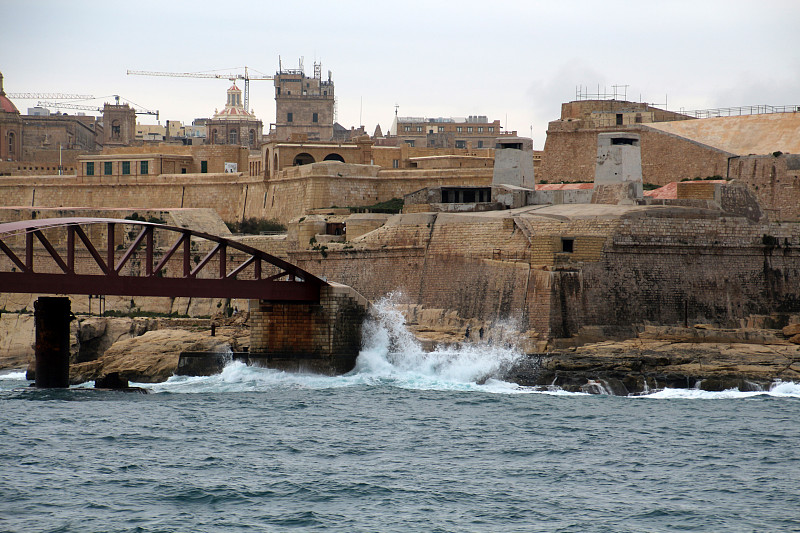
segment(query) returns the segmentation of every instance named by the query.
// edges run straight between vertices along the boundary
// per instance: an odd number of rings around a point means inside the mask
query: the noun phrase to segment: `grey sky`
[[[536,149],[543,147],[547,122],[559,117],[561,103],[574,99],[577,86],[612,91],[612,85],[627,85],[627,99],[664,104],[674,110],[765,104],[800,104],[800,2],[796,0],[628,0],[472,1],[446,2],[410,0],[390,3],[354,0],[256,1],[66,1],[0,0],[0,64],[7,92],[60,92],[120,95],[144,107],[160,110],[161,118],[189,122],[224,106],[228,81],[127,76],[126,69],[181,72],[236,71],[245,66],[271,76],[278,69],[278,55],[285,66],[294,67],[303,55],[306,73],[311,76],[315,59],[322,62],[324,76],[331,69],[338,99],[338,122],[347,127],[363,124],[370,134],[378,123],[386,133],[398,103],[400,116],[454,116],[485,115],[524,135],[533,134]],[[266,126],[275,120],[272,81],[252,81],[251,106]],[[22,113],[37,102],[16,100]],[[139,116],[142,123],[155,123],[155,117]]]

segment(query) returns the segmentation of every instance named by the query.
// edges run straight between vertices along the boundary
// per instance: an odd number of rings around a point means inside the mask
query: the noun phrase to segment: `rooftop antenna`
[[[395,104],[395,114],[397,118],[399,105]]]

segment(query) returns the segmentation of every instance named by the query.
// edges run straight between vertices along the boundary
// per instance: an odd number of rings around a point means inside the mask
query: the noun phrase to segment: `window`
[[[411,131],[411,127],[409,126],[405,126],[404,129],[404,131],[409,132]]]
[[[458,127],[456,128],[457,132],[461,133],[463,130],[464,129],[460,126],[456,126]]]
[[[467,128],[468,133],[473,133],[473,126],[472,128],[471,126]]]
[[[183,167],[181,169],[181,174],[185,174],[187,173],[187,169]]]
[[[145,175],[149,174],[149,162],[147,161],[141,161],[140,164],[140,174]]]
[[[293,122],[293,114],[294,113],[291,112],[287,113],[287,122]]]
[[[484,129],[483,127],[478,127],[478,132],[481,133],[485,130]]]
[[[417,126],[416,129],[417,132],[422,132],[423,130],[422,131],[422,126]]]
[[[255,146],[255,130],[251,129],[249,132],[249,143],[251,147]]]
[[[409,145],[410,147],[414,147],[415,140],[407,140],[409,139],[405,140],[405,143]]]
[[[229,131],[229,144],[233,145],[237,144],[238,139],[237,130],[233,129]]]
[[[113,120],[111,126],[111,135],[112,139],[119,139],[120,137],[121,129],[119,120]]]
[[[86,165],[86,175],[89,176],[93,176],[95,171],[95,166],[94,162],[87,162]]]
[[[438,128],[438,132],[441,133],[443,133],[445,130],[444,126],[439,126]]]
[[[619,113],[617,114],[616,115],[616,125],[623,125],[623,114]]]
[[[562,246],[562,250],[561,251],[565,253],[573,253],[574,249],[574,238],[562,238],[561,241]]]
[[[111,175],[113,170],[113,163],[111,162],[105,162],[104,165],[104,175]]]
[[[312,114],[312,121],[313,123],[317,123],[318,121],[318,112],[317,114],[316,112]]]
[[[122,174],[125,175],[129,175],[130,173],[130,162],[128,161],[123,161],[122,164]]]
[[[394,169],[399,168],[399,160],[397,159],[393,159],[393,163],[392,164]]]
[[[462,140],[456,140],[455,143],[455,148],[458,148],[462,149],[466,148],[466,141]]]
[[[201,173],[207,173],[208,171],[208,161],[201,161]]]
[[[483,148],[483,141],[481,140],[480,139],[477,143],[477,148]]]
[[[8,155],[10,156],[14,154],[15,152],[15,136],[14,132],[9,132],[8,135]]]
[[[488,127],[488,132],[490,132],[490,133],[494,131],[494,127]]]

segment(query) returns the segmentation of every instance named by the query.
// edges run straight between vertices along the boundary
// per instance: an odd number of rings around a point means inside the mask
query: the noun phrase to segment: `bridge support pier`
[[[250,300],[250,351],[248,357],[250,364],[290,371],[307,371],[330,375],[342,374],[352,370],[361,347],[361,328],[369,306],[368,301],[351,287],[333,283],[320,287],[320,303],[311,303],[258,300]]]
[[[69,388],[70,322],[72,320],[70,299],[65,297],[39,297],[34,304],[35,310],[35,387],[40,388]]]

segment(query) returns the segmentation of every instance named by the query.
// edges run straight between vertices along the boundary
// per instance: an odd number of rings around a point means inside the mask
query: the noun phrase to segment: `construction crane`
[[[244,94],[244,108],[250,112],[249,99],[249,85],[250,81],[273,80],[274,76],[261,76],[253,77],[249,75],[248,68],[243,66],[244,74],[236,73],[215,73],[203,72],[187,73],[165,72],[141,71],[127,70],[128,75],[158,76],[169,77],[201,78],[222,79],[227,79],[233,82],[237,80],[244,80],[245,85]]]
[[[90,95],[71,94],[61,93],[7,93],[8,98],[20,99],[37,100],[41,99],[48,100],[89,100],[94,99],[94,96]]]
[[[63,102],[43,101],[38,101],[36,105],[41,106],[54,107],[57,109],[65,109],[82,110],[103,112],[103,107],[84,105]],[[159,110],[153,111],[146,109],[138,105],[139,109],[134,107],[135,114],[155,115],[158,120],[159,117]],[[119,105],[121,97],[118,95],[112,95],[115,99],[116,105]],[[132,102],[126,100],[127,102],[132,103]]]

